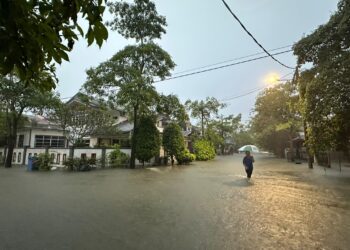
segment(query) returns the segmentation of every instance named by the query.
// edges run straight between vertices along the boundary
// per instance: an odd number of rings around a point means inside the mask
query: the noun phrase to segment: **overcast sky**
[[[155,0],[159,14],[166,16],[168,24],[167,33],[158,43],[171,54],[177,66],[174,73],[261,52],[260,48],[247,35],[229,13],[220,0]],[[236,14],[250,31],[266,49],[273,49],[293,44],[328,20],[331,14],[336,10],[337,0],[226,0]],[[208,95],[220,99],[239,96],[264,85],[264,78],[271,73],[276,73],[282,76],[293,71],[279,65],[270,58],[184,78],[172,80],[156,84],[157,89],[165,94],[176,94],[183,103],[188,99],[195,100],[205,99]],[[128,41],[115,32],[110,31],[108,41],[100,49],[95,45],[88,47],[84,40],[79,41],[70,55],[70,62],[65,62],[56,68],[59,81],[58,90],[63,98],[72,96],[80,89],[86,78],[85,70],[90,67],[94,67],[113,56],[119,50],[132,41]],[[252,109],[258,92],[228,102],[228,106],[222,113],[236,115],[242,112],[243,120],[247,120]],[[295,66],[295,58],[291,52],[277,57],[284,63],[290,66]],[[110,17],[108,13],[106,20]]]

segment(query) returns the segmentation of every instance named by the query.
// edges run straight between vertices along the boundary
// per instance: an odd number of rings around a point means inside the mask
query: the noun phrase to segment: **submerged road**
[[[341,174],[334,171],[324,172],[320,167],[310,171],[305,164],[297,165],[273,158],[257,156],[252,181],[247,183],[241,163],[241,155],[232,156],[220,157],[210,162],[196,163],[190,166],[128,170],[121,169],[96,171],[85,173],[51,172],[27,172],[22,168],[0,169],[0,249],[188,249],[350,249],[350,176],[347,169]]]

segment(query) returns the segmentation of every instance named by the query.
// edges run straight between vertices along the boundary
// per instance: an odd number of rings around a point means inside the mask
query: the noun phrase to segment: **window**
[[[66,154],[63,154],[62,161],[63,159],[63,164],[66,160]]]
[[[35,147],[38,148],[50,147],[53,148],[64,148],[65,146],[65,137],[61,136],[50,136],[36,135],[35,138]]]
[[[57,154],[56,159],[56,163],[59,164],[60,164],[60,160],[61,154]]]
[[[21,157],[22,155],[20,151],[18,154],[17,162],[20,163],[21,163]]]
[[[15,152],[13,153],[12,162],[14,162],[16,161],[16,153]]]
[[[18,144],[17,145],[19,148],[23,147],[24,141],[24,135],[19,135],[18,140]]]
[[[34,156],[37,157],[37,153],[34,153]]]
[[[81,159],[86,159],[86,154],[84,153],[82,154],[81,155]]]

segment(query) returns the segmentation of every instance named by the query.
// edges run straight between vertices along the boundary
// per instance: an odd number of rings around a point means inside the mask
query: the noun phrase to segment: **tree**
[[[173,166],[174,163],[174,157],[178,156],[184,151],[185,147],[184,140],[182,132],[181,127],[175,123],[171,123],[164,129],[163,134],[163,140],[162,140],[165,152],[171,157],[171,162]]]
[[[184,122],[189,120],[189,118],[186,112],[185,106],[181,104],[181,103],[177,96],[175,95],[161,95],[160,94],[159,99],[157,106],[157,113],[164,115],[170,120],[179,123],[184,123]]]
[[[298,97],[291,82],[286,82],[288,83],[276,85],[275,87],[267,89],[259,95],[256,101],[254,110],[255,114],[252,120],[252,130],[255,134],[258,145],[267,150],[271,151],[280,157],[284,157],[284,149],[289,146],[288,140],[291,144],[291,140],[296,136],[296,132],[300,130],[302,126],[299,112],[296,108],[298,101]]]
[[[23,119],[23,113],[27,111],[36,112],[40,111],[41,113],[45,109],[50,107],[56,102],[57,98],[53,92],[42,92],[35,88],[31,88],[28,86],[16,76],[12,75],[11,77],[0,77],[0,106],[4,110],[6,119],[7,131],[7,145],[8,147],[6,160],[5,167],[10,168],[12,165],[12,156],[14,148],[16,143],[17,133],[18,128],[20,124]],[[44,74],[41,79],[45,80],[46,76]]]
[[[222,104],[216,99],[212,97],[207,97],[205,101],[201,100],[202,101],[192,101],[190,100],[186,101],[185,106],[186,104],[187,109],[191,111],[191,115],[193,118],[200,119],[202,137],[204,137],[205,133],[204,129],[206,124],[208,124],[208,122],[212,115],[217,115],[220,108],[222,108],[226,106],[227,105]]]
[[[338,4],[338,10],[332,15],[327,23],[321,26],[312,33],[299,41],[294,47],[294,54],[297,55],[299,68],[303,65],[308,63],[313,66],[309,70],[303,71],[297,81],[300,90],[301,106],[304,122],[307,146],[315,153],[330,150],[337,150],[342,151],[349,156],[350,140],[350,95],[349,97],[350,87],[349,75],[350,69],[350,24],[349,20],[350,10],[350,2],[347,0],[341,0]]]
[[[217,118],[216,120],[212,120],[208,125],[207,133],[206,138],[213,143],[214,146],[221,149],[221,152],[223,155],[226,147],[226,141],[231,140],[233,140],[234,135],[235,135],[242,126],[240,122],[241,122],[241,114],[240,114],[236,116],[236,117],[232,115],[226,116],[226,117],[222,115]]]
[[[93,93],[102,96],[106,96],[111,100],[131,111],[134,125],[131,152],[130,167],[134,169],[135,165],[136,143],[135,134],[137,134],[138,124],[140,115],[148,115],[158,102],[159,97],[153,84],[155,78],[163,79],[168,76],[175,65],[169,54],[153,41],[156,38],[160,38],[165,31],[166,22],[164,17],[159,15],[156,10],[154,3],[148,0],[135,0],[134,3],[117,2],[110,4],[110,12],[114,14],[114,18],[109,24],[113,30],[116,30],[127,38],[132,38],[136,40],[137,44],[127,46],[107,61],[94,68],[87,71],[88,79],[84,86],[88,93]]]
[[[104,0],[90,1],[83,0],[67,1],[50,1],[46,0],[36,1],[8,0],[2,0],[0,3],[0,74],[6,75],[16,70],[19,78],[23,82],[29,82],[34,85],[46,89],[54,88],[56,83],[51,76],[42,81],[36,81],[42,71],[54,74],[53,61],[61,63],[62,59],[68,61],[69,58],[67,53],[71,51],[79,35],[86,38],[90,46],[95,40],[99,47],[108,36],[108,32],[102,21],[102,17],[105,9]],[[79,23],[78,15],[84,18],[88,24],[87,32],[85,34]]]
[[[156,126],[155,125],[155,120],[149,117],[142,117],[140,120],[140,124],[135,137],[136,141],[136,158],[142,162],[143,164],[148,161],[152,158],[159,154],[160,148],[160,137],[159,132]]]
[[[89,102],[83,103],[79,105],[71,105],[60,102],[55,105],[55,107],[52,112],[49,113],[49,119],[55,122],[60,125],[62,129],[66,132],[66,136],[69,142],[76,146],[81,145],[84,137],[94,135],[101,134],[105,135],[110,134],[115,134],[118,132],[116,127],[113,125],[114,121],[110,111],[108,111],[105,106],[102,105],[98,107],[92,107]]]

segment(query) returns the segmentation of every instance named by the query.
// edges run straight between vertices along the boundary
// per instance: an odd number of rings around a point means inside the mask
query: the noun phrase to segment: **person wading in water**
[[[250,151],[246,151],[246,155],[243,159],[243,164],[245,167],[245,172],[246,170],[248,180],[250,180],[253,170],[254,157],[252,155],[251,157]]]

